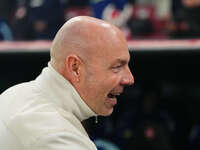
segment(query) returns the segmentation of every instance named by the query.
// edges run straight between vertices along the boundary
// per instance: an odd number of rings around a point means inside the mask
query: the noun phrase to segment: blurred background
[[[105,20],[114,24],[122,30],[128,42],[131,57],[130,66],[131,70],[135,77],[135,85],[126,88],[124,93],[118,99],[118,103],[113,114],[109,117],[98,117],[98,123],[92,118],[83,122],[91,138],[100,150],[200,150],[200,91],[200,74],[198,70],[200,63],[200,0],[0,0],[0,92],[15,84],[26,81],[33,80],[47,64],[49,60],[49,49],[53,38],[58,30],[64,22],[73,17],[81,15],[91,16]]]

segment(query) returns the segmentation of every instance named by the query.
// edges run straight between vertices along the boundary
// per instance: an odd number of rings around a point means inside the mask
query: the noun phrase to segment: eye
[[[119,65],[113,66],[112,69],[113,72],[119,72],[121,70],[122,66],[120,63]]]
[[[120,64],[112,67],[115,68],[119,68],[123,66]]]

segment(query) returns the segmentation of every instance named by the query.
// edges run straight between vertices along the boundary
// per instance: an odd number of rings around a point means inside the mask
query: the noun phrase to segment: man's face
[[[116,96],[120,95],[123,92],[124,86],[133,84],[134,80],[134,79],[129,69],[128,65],[130,57],[129,54],[128,49],[125,44],[117,44],[106,48],[109,48],[107,49],[103,49],[98,51],[91,59],[86,66],[85,73],[85,79],[83,85],[85,89],[83,90],[84,95],[84,99],[91,109],[99,115],[101,115],[105,116],[110,115],[113,111],[113,107],[116,105],[117,101]]]

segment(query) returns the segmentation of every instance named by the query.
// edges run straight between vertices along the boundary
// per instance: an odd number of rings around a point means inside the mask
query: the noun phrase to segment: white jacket
[[[43,70],[36,80],[30,82],[19,84],[10,88],[0,95],[0,149],[3,150],[96,150],[96,146],[94,144],[89,138],[81,123],[83,120],[96,115],[81,98],[72,85],[53,69],[49,63],[49,66],[43,69]]]

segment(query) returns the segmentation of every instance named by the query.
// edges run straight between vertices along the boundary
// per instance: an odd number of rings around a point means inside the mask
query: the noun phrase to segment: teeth
[[[115,97],[120,95],[120,93],[110,94],[112,93],[108,94],[108,97],[111,98],[117,98]]]
[[[117,96],[121,95],[119,94],[121,93],[116,93],[111,95]]]

